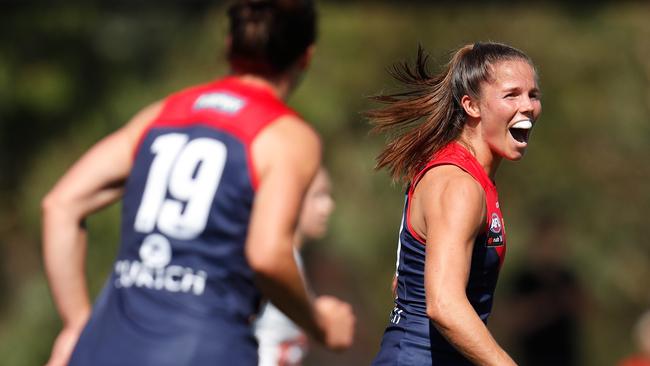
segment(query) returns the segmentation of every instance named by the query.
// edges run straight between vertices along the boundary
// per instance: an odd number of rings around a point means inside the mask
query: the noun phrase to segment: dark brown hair
[[[378,95],[370,98],[386,105],[384,107],[368,111],[366,115],[374,126],[372,132],[389,134],[389,142],[377,158],[376,169],[387,168],[393,179],[409,181],[421,170],[434,153],[460,136],[466,121],[466,115],[460,101],[465,94],[477,100],[481,95],[481,83],[492,81],[492,66],[499,62],[516,59],[524,60],[534,67],[531,59],[521,51],[505,44],[490,42],[466,45],[456,50],[442,71],[434,75],[430,74],[427,66],[428,56],[419,45],[415,64],[411,66],[407,61],[393,65],[389,72],[394,78],[406,86],[407,90],[393,94]]]
[[[231,46],[228,55],[228,59],[235,68],[248,72],[267,74],[281,73],[287,69],[316,41],[316,12],[312,0],[238,0],[231,5],[228,12],[230,23]]]

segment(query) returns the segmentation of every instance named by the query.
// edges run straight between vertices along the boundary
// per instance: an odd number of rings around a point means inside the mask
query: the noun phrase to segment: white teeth
[[[533,125],[531,121],[529,120],[523,120],[515,123],[511,128],[522,129],[531,129]]]

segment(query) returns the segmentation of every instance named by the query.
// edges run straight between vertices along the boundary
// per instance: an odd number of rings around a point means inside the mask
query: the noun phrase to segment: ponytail
[[[317,15],[313,0],[235,0],[229,9],[231,46],[229,51],[228,58],[234,68],[241,71],[262,74],[274,74],[283,72],[291,66],[315,41],[317,34]]]
[[[460,102],[464,94],[476,99],[480,97],[481,83],[490,81],[491,73],[491,66],[500,61],[518,58],[524,59],[532,65],[532,61],[522,52],[509,46],[497,43],[477,43],[473,45],[465,45],[456,51],[449,62],[440,73],[431,76],[427,66],[428,56],[420,45],[418,48],[417,58],[413,67],[407,62],[394,64],[388,73],[406,87],[405,91],[371,97],[371,99],[385,105],[384,107],[368,111],[365,115],[373,126],[372,133],[387,133],[389,141],[377,158],[376,169],[386,168],[394,180],[402,180],[407,182],[417,174],[439,149],[460,137],[466,121],[466,116]]]

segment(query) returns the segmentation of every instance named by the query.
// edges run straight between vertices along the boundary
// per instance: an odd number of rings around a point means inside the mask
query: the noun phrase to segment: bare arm
[[[444,166],[429,171],[417,187],[414,198],[419,202],[425,223],[436,223],[427,226],[426,236],[425,285],[427,308],[427,313],[443,336],[466,357],[477,365],[515,365],[514,362],[496,342],[467,299],[466,292],[470,269],[474,242],[480,228],[484,226],[486,213],[484,192],[478,183],[457,167]]]
[[[280,309],[316,339],[335,349],[345,348],[351,344],[354,319],[351,309],[348,305],[331,297],[313,298],[295,262],[293,251],[293,240],[297,221],[303,197],[320,164],[320,143],[318,137],[312,129],[295,117],[285,117],[262,132],[255,140],[252,147],[255,166],[260,178],[260,182],[256,196],[246,246],[246,255],[251,266],[256,273],[258,285],[267,297]]]
[[[124,182],[131,169],[133,150],[145,125],[159,114],[160,104],[154,104],[135,116],[127,125],[100,141],[82,156],[55,185],[42,201],[42,239],[44,263],[54,302],[63,322],[63,330],[55,344],[49,365],[65,364],[79,333],[87,321],[91,307],[86,284],[85,268],[86,242],[86,232],[83,222],[88,215],[118,200],[122,196]]]

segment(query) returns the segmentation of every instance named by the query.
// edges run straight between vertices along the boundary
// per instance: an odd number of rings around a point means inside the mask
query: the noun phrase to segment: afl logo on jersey
[[[214,93],[210,93],[202,94],[196,101],[193,107],[194,110],[207,109],[214,109],[229,114],[235,114],[241,110],[246,102],[239,97],[225,92],[216,92]]]
[[[492,213],[491,217],[490,226],[490,231],[495,234],[500,234],[502,230],[502,228],[501,221],[499,217],[496,213]]]

